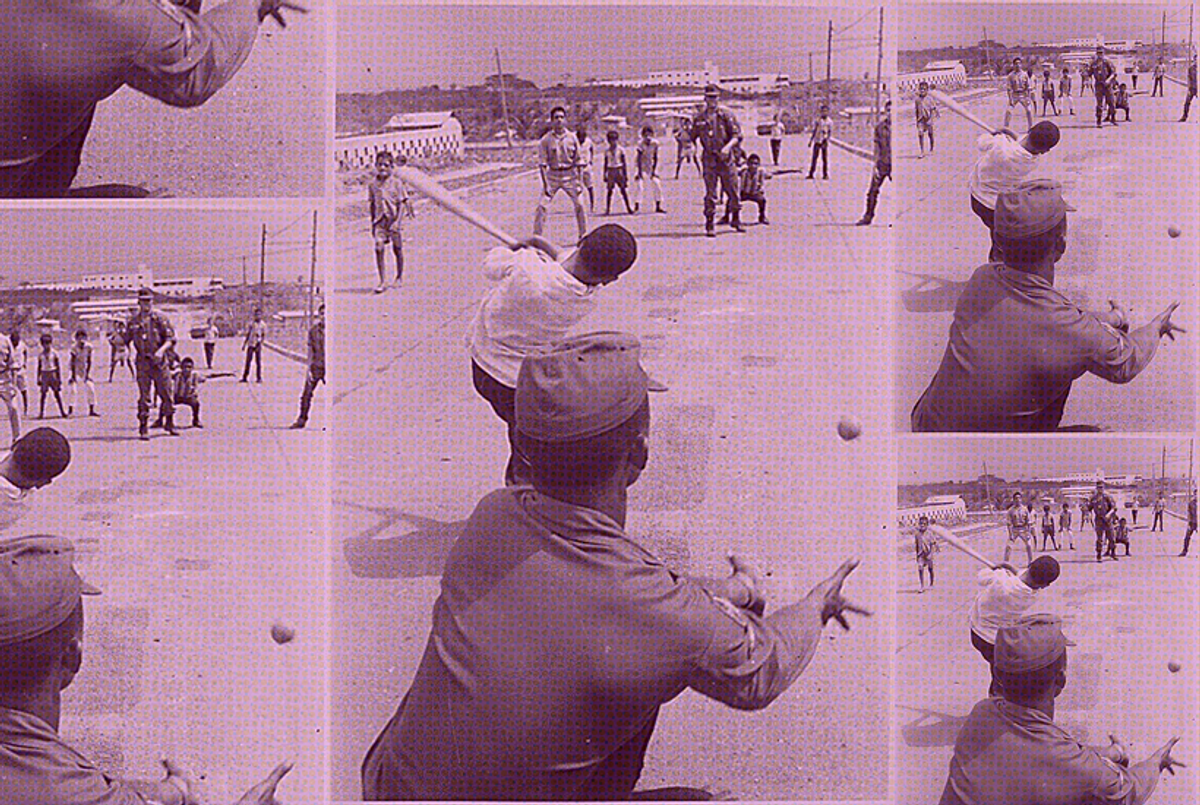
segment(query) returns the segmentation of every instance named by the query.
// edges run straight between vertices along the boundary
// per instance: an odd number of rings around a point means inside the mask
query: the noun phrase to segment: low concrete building
[[[399,114],[390,119],[382,132],[362,135],[337,136],[334,145],[334,158],[338,168],[344,170],[364,168],[373,165],[376,154],[384,151],[404,156],[411,160],[427,160],[433,158],[462,158],[464,154],[463,127],[450,111],[438,112]]]

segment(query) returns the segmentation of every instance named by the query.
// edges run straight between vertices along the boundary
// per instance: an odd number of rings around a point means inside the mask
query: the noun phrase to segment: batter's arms
[[[1180,762],[1171,756],[1171,751],[1180,738],[1174,737],[1153,754],[1142,762],[1129,766],[1127,773],[1134,781],[1135,785],[1134,798],[1130,801],[1131,805],[1142,805],[1148,801],[1156,788],[1162,771],[1167,771],[1173,776],[1175,767],[1186,767],[1186,764]]]

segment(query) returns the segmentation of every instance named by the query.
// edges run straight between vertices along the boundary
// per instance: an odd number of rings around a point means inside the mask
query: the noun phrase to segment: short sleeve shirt
[[[645,176],[652,175],[656,169],[658,157],[659,146],[658,142],[652,139],[649,143],[642,141],[638,143],[637,150],[637,163],[639,171]]]
[[[956,740],[948,778],[939,805],[1124,805],[1136,791],[1137,782],[1129,772],[1080,743],[1042,711],[1013,704],[997,696],[977,703],[969,715]]]
[[[579,150],[580,164],[585,168],[589,168],[594,164],[595,147],[595,143],[590,137],[579,141]]]
[[[583,164],[581,159],[579,143],[575,133],[565,129],[561,136],[551,130],[546,133],[539,142],[539,164],[547,167],[552,174],[559,174],[568,173]]]
[[[398,233],[402,228],[402,217],[403,205],[408,199],[407,189],[402,180],[393,174],[382,181],[374,176],[368,186],[370,212],[373,226],[381,226]]]
[[[928,97],[923,97],[918,95],[915,99],[914,104],[915,119],[919,123],[927,123],[931,122],[935,105],[934,101]]]
[[[70,351],[70,365],[71,371],[75,378],[82,380],[87,379],[90,373],[92,362],[92,353],[93,349],[91,344],[85,342],[81,345],[77,343],[73,345]]]
[[[972,196],[989,209],[995,209],[998,194],[1012,191],[1031,173],[1038,163],[1038,156],[1028,151],[1017,141],[1005,134],[982,134],[977,141],[977,149],[983,153],[975,163],[968,178],[968,187]]]
[[[48,724],[29,713],[0,707],[0,801],[7,805],[146,805],[146,801],[130,787],[106,775],[62,740]]]
[[[1102,493],[1094,493],[1089,499],[1089,507],[1098,522],[1111,520],[1116,511],[1116,505],[1114,499],[1109,495]]]
[[[949,341],[936,375],[914,408],[911,426],[917,431],[1052,431],[1059,425],[1073,381],[1088,372],[1115,383],[1126,382],[1142,371],[1152,358],[1134,340],[1076,305],[1044,278],[992,262],[977,268],[957,301]]]
[[[249,346],[254,347],[260,346],[265,341],[266,335],[266,325],[264,321],[252,321],[249,326],[246,340]]]
[[[1008,514],[1008,520],[1009,528],[1014,532],[1027,532],[1030,528],[1029,510],[1024,505],[1016,505],[1009,509]]]
[[[484,260],[484,275],[498,283],[484,297],[467,333],[467,345],[474,361],[498,382],[514,389],[521,361],[529,353],[559,341],[569,329],[595,309],[595,288],[582,283],[542,251],[531,248],[512,250],[503,246],[492,249]]]
[[[972,631],[990,643],[995,644],[997,629],[1012,625],[1033,605],[1038,592],[1030,587],[1017,576],[1002,568],[994,569],[984,568],[977,573],[977,581],[983,588],[975,597],[969,615],[969,624]]]
[[[370,793],[391,800],[401,790],[420,799],[541,800],[626,798],[637,777],[613,771],[637,769],[659,707],[689,687],[737,707],[761,706],[787,687],[812,656],[821,628],[815,607],[804,633],[784,634],[767,621],[713,597],[693,581],[678,575],[627,537],[619,525],[601,512],[556,501],[528,487],[511,487],[485,497],[468,520],[447,561],[425,655],[402,705],[368,756],[367,768],[396,780],[393,788]]]

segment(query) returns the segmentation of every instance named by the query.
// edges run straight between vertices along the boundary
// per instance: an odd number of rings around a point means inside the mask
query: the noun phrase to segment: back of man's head
[[[1061,619],[1046,615],[1023,616],[1015,625],[1000,628],[997,632],[992,664],[993,677],[1000,694],[1010,702],[1031,707],[1048,694],[1057,695],[1056,685],[1065,685],[1065,671],[1067,664],[1067,647],[1073,645],[1061,631]]]
[[[45,680],[72,646],[76,646],[75,665],[68,669],[72,673],[78,669],[78,639],[82,633],[83,619],[82,595],[99,593],[78,576],[73,567],[74,548],[70,540],[59,537],[35,535],[0,542],[0,692],[9,693],[33,690]]]
[[[9,477],[10,481],[20,488],[37,488],[48,483],[64,471],[70,461],[71,455],[70,446],[66,438],[53,428],[41,427],[29,432],[17,440],[12,447],[12,467],[15,477]]]
[[[587,234],[579,244],[578,258],[587,268],[593,276],[618,277],[630,268],[636,260],[638,252],[636,240],[630,232],[618,224],[604,224]]]
[[[520,368],[515,396],[517,445],[531,466],[536,486],[547,489],[597,488],[611,481],[628,462],[635,444],[649,433],[649,389],[658,387],[640,367],[640,345],[634,337],[620,333],[605,332],[588,334],[562,342],[545,351],[526,357]]]
[[[1061,137],[1059,128],[1053,123],[1049,121],[1042,121],[1033,126],[1028,133],[1029,143],[1039,154],[1048,152],[1057,145]]]

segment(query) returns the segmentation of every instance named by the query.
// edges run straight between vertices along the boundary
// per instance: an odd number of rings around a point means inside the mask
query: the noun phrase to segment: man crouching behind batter
[[[516,435],[532,469],[533,484],[493,492],[479,503],[449,557],[434,607],[432,632],[411,689],[363,762],[363,787],[366,800],[425,799],[622,800],[633,794],[660,707],[689,687],[735,708],[750,710],[766,707],[795,681],[815,655],[823,625],[834,618],[847,627],[845,613],[870,614],[841,597],[841,586],[858,561],[848,561],[800,601],[765,617],[756,579],[738,559],[729,578],[716,580],[681,577],[626,535],[627,490],[646,468],[649,452],[649,380],[639,363],[640,345],[631,335],[596,333],[565,341],[522,362],[516,389]]]

